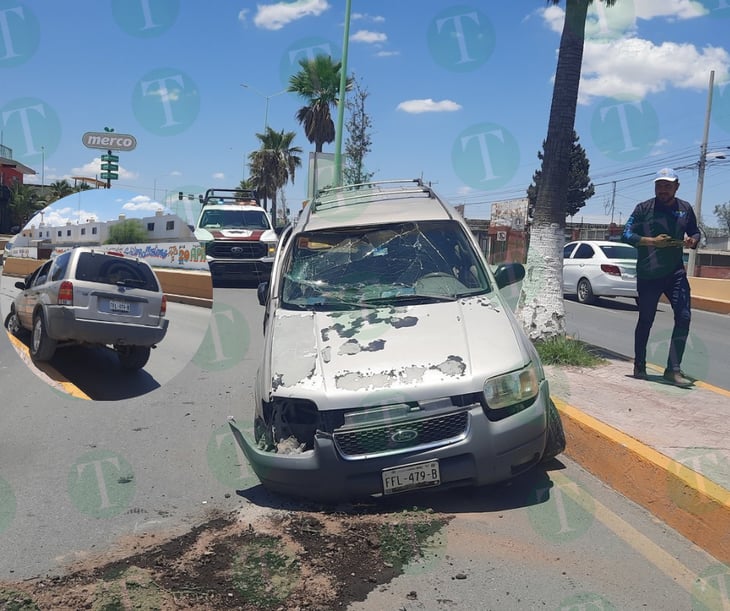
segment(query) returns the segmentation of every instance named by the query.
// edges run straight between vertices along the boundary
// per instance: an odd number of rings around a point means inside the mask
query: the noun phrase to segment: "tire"
[[[31,357],[35,361],[43,362],[51,359],[55,353],[57,342],[48,336],[45,317],[41,310],[35,314],[33,321],[33,326],[31,335],[30,348]]]
[[[589,305],[595,302],[595,297],[589,280],[585,278],[581,278],[578,283],[577,288],[576,294],[577,300],[580,303]]]
[[[150,346],[114,346],[117,352],[121,367],[127,370],[138,370],[144,367],[148,361],[150,356],[151,350]]]
[[[562,453],[566,447],[566,440],[564,431],[558,410],[553,401],[549,398],[547,409],[547,432],[546,445],[540,462],[544,462],[553,458]]]
[[[14,336],[20,338],[26,333],[25,329],[21,326],[20,322],[14,307],[11,307],[11,311],[6,318],[5,325],[8,331]]]

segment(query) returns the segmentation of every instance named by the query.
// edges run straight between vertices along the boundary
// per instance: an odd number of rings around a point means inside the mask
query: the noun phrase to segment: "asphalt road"
[[[633,300],[618,298],[614,299],[601,299],[594,305],[584,305],[569,299],[565,299],[567,332],[577,338],[626,356],[633,358],[633,335],[638,315],[638,310]],[[690,332],[682,367],[688,375],[722,388],[730,389],[730,380],[728,376],[728,357],[730,353],[730,316],[695,309],[692,313]],[[673,324],[673,314],[669,304],[660,303],[647,347],[647,361],[661,367],[665,367]]]
[[[29,335],[15,343],[17,350],[28,366],[46,380],[68,390],[77,396],[98,400],[117,400],[140,396],[159,388],[178,375],[190,361],[204,337],[211,318],[211,308],[169,302],[166,316],[169,322],[168,331],[165,337],[152,352],[149,360],[143,369],[136,371],[126,371],[122,369],[113,350],[105,347],[72,346],[59,348],[53,358],[45,365],[37,366],[31,361],[27,349]],[[0,280],[0,313],[4,323],[14,296],[20,291],[13,286],[17,278],[2,276]]]
[[[234,445],[225,420],[231,415],[244,425],[252,421],[252,386],[262,342],[260,308],[254,290],[216,289],[210,328],[192,360],[173,380],[145,395],[118,401],[81,401],[44,385],[20,360],[5,334],[0,334],[0,387],[3,393],[0,428],[0,579],[19,579],[61,572],[69,562],[115,548],[143,531],[161,536],[184,531],[221,511],[240,509],[246,517],[275,509],[296,509],[302,506],[264,492]],[[720,569],[712,558],[564,457],[506,486],[394,497],[381,505],[381,510],[394,514],[417,505],[456,516],[426,556],[393,584],[372,594],[358,609],[489,608],[495,609],[562,608],[575,604],[600,603],[603,608],[691,609]]]

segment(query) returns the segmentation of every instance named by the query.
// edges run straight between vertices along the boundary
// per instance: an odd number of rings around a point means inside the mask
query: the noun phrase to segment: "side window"
[[[42,266],[33,282],[34,287],[38,286],[46,282],[47,278],[51,265],[53,261],[49,260]]]
[[[54,281],[60,280],[64,278],[69,262],[71,254],[72,253],[68,252],[57,257],[55,260],[51,276],[51,280]]]
[[[589,244],[584,243],[578,247],[574,256],[574,259],[589,259],[594,256],[594,252],[592,248]]]
[[[575,244],[569,244],[564,247],[563,257],[565,259],[569,258],[571,254],[575,248]]]

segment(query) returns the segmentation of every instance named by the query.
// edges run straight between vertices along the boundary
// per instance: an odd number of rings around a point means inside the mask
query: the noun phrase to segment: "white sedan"
[[[637,252],[636,248],[628,244],[610,241],[574,241],[565,245],[563,259],[563,294],[568,295],[575,295],[578,302],[586,304],[594,303],[598,297],[627,297],[637,299],[636,282],[636,266]]]

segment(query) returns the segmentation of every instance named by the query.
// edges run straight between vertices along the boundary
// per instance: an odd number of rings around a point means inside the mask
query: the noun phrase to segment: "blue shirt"
[[[625,225],[621,241],[634,245],[638,250],[637,265],[637,278],[656,278],[668,276],[684,266],[682,246],[657,248],[653,246],[639,245],[640,237],[655,237],[661,234],[667,234],[676,240],[683,240],[686,235],[695,239],[699,244],[700,236],[694,211],[689,203],[676,197],[671,205],[657,204],[654,197],[637,205]]]

